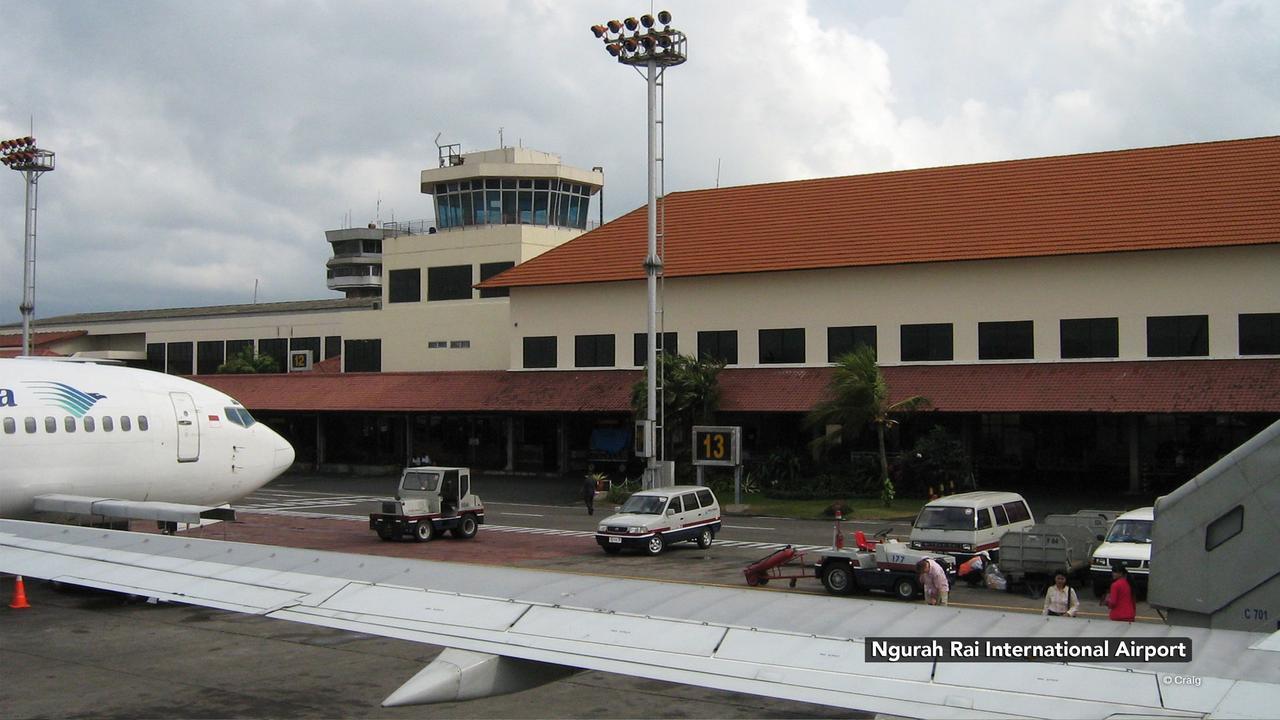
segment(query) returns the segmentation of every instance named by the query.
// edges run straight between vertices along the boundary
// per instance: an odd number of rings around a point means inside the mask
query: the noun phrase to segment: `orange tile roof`
[[[682,277],[719,274],[1272,243],[1280,242],[1280,137],[1259,138],[891,172],[672,193],[666,197],[665,277]],[[486,281],[480,287],[553,285],[642,279],[646,240],[646,211],[643,207]]]
[[[51,344],[65,340],[77,338],[86,335],[88,331],[80,330],[74,331],[42,332],[33,333],[32,338],[33,348]],[[0,335],[0,348],[21,347],[22,343],[22,334],[8,334]]]
[[[947,412],[1280,413],[1280,359],[1196,360],[898,366],[882,368],[894,401],[915,394],[930,399],[933,410]],[[642,373],[634,370],[585,371],[493,371],[261,375],[207,375],[195,379],[232,395],[251,409],[280,411],[501,412],[569,412],[630,413],[630,390]],[[721,412],[807,412],[823,396],[832,368],[730,368],[721,372]]]

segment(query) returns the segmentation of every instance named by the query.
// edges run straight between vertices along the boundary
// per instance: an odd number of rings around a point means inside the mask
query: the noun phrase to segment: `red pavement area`
[[[475,538],[462,541],[445,534],[423,544],[409,540],[383,541],[363,522],[322,518],[241,513],[237,521],[218,523],[181,532],[185,536],[328,551],[453,562],[462,562],[497,565],[517,565],[523,562],[561,559],[573,556],[595,556],[601,553],[593,538],[487,532],[482,524]],[[154,523],[133,522],[131,530],[158,533]]]

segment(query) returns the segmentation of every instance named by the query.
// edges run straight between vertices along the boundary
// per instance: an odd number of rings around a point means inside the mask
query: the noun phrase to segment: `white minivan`
[[[1154,507],[1144,507],[1124,513],[1115,520],[1108,532],[1103,543],[1096,548],[1092,556],[1090,570],[1094,592],[1099,598],[1108,592],[1112,579],[1112,567],[1116,564],[1125,564],[1135,596],[1144,597],[1147,588],[1150,570],[1152,528],[1154,520]]]
[[[1025,500],[1018,493],[991,491],[975,491],[937,498],[925,505],[915,520],[909,539],[911,548],[949,554],[962,561],[984,551],[994,560],[998,560],[999,539],[1009,530],[1021,530],[1034,524],[1035,520]]]
[[[615,554],[626,548],[641,549],[651,555],[659,555],[670,543],[688,540],[696,542],[700,548],[708,548],[721,528],[720,506],[710,488],[698,486],[671,486],[640,491],[631,495],[615,515],[609,516],[600,522],[595,536],[598,543],[606,553]]]

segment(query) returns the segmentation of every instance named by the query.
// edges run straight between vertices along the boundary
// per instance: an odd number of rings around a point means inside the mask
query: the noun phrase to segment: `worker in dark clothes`
[[[594,500],[597,488],[595,474],[592,467],[589,467],[582,490],[583,498],[589,515],[594,515]]]

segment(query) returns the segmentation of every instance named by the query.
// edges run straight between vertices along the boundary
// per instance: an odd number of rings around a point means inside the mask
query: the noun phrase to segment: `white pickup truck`
[[[471,493],[469,469],[463,468],[424,466],[406,468],[401,476],[397,497],[382,502],[382,511],[369,515],[369,525],[384,542],[406,536],[423,543],[449,530],[455,538],[469,539],[474,537],[484,520],[484,507],[479,497]]]

